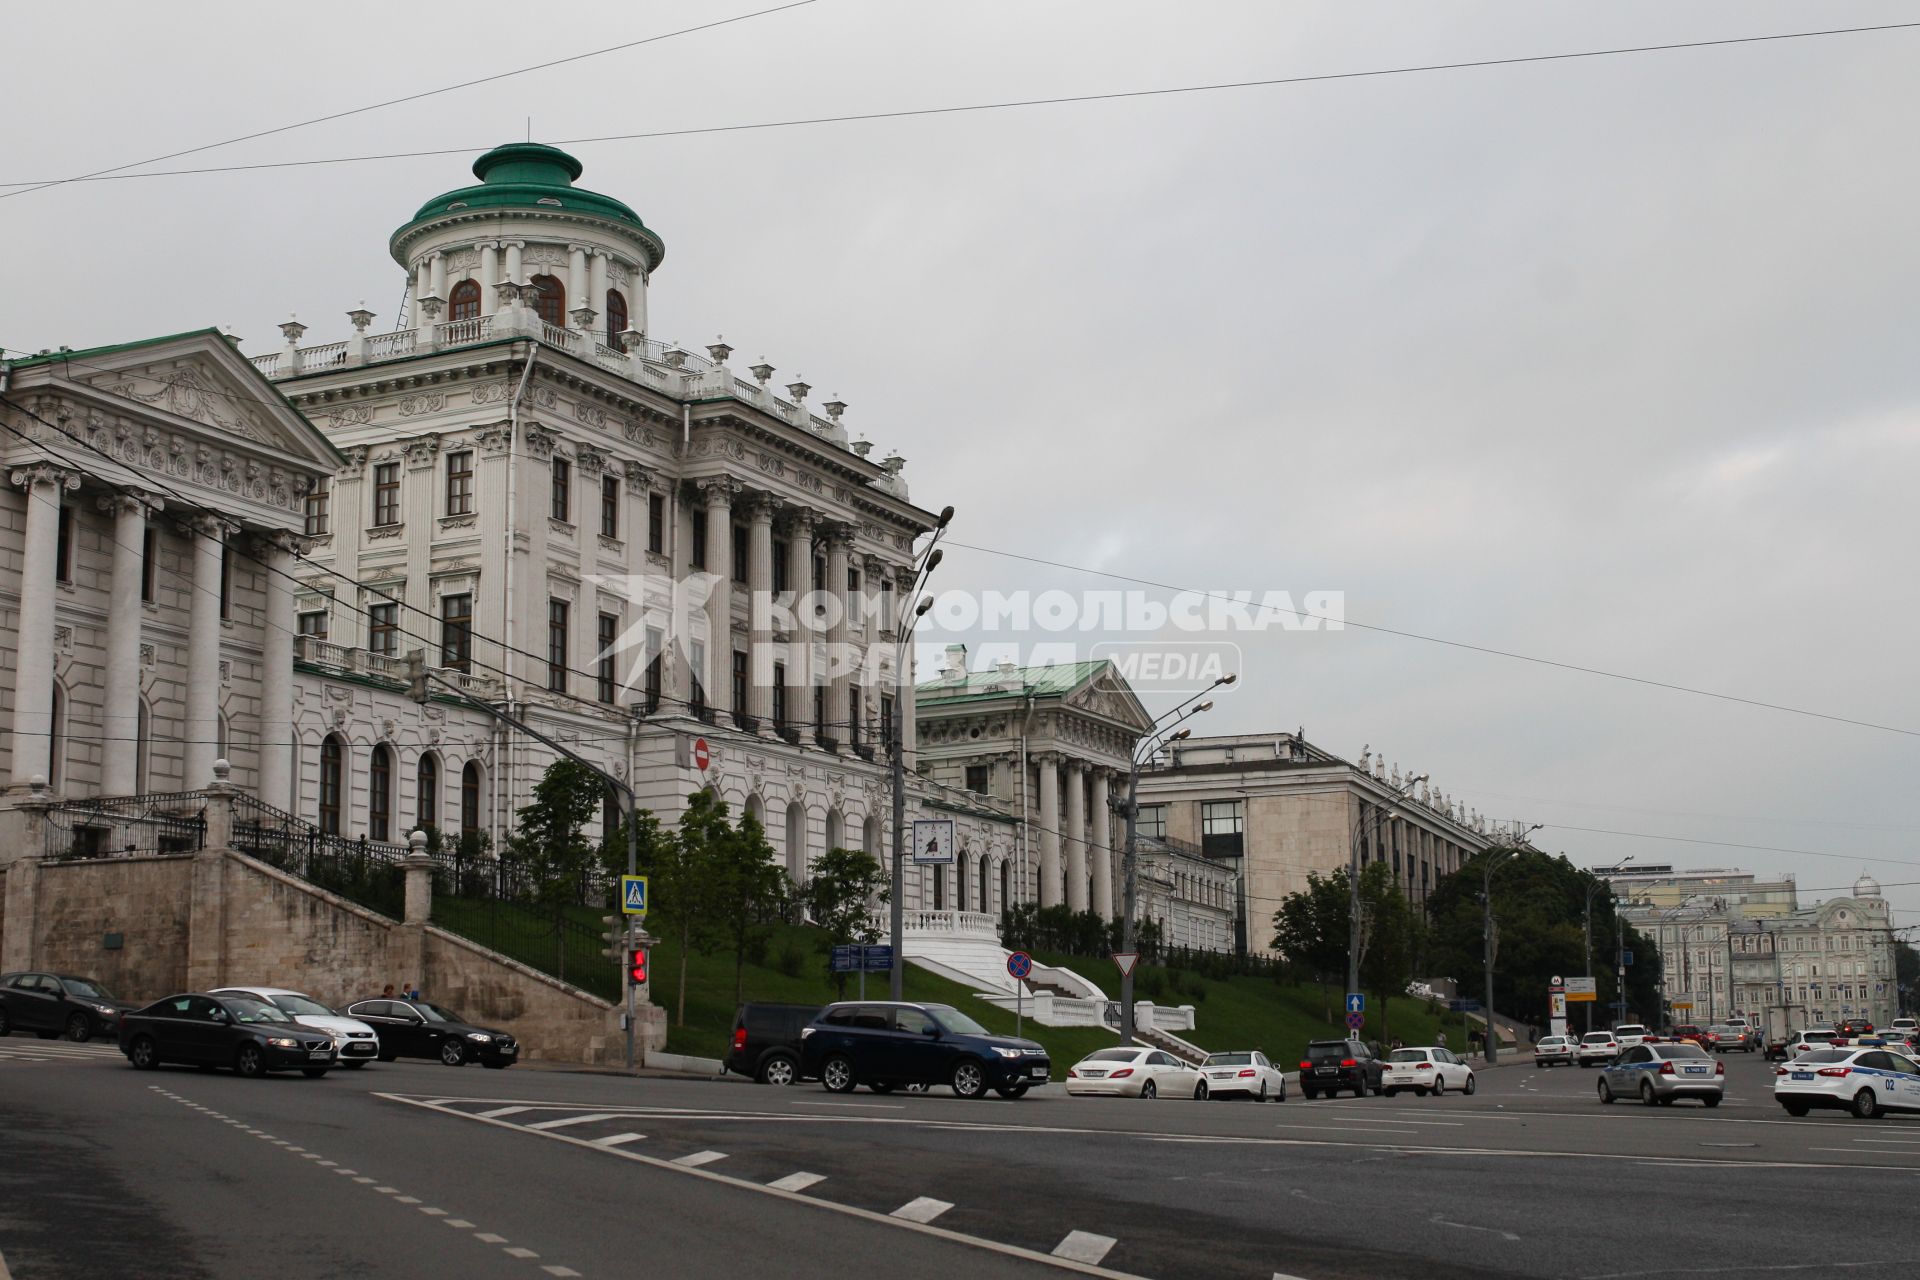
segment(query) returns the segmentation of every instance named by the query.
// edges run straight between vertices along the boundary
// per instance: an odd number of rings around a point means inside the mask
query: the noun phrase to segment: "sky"
[[[1197,731],[1293,730],[1350,759],[1368,747],[1491,817],[1547,824],[1534,840],[1587,866],[1633,860],[1796,874],[1806,903],[1874,874],[1906,921],[1920,921],[1920,821],[1910,811],[1920,751],[1913,478],[1920,463],[1920,256],[1910,124],[1920,106],[1920,29],[981,112],[593,143],[608,135],[1278,78],[1914,21],[1913,7],[1891,2],[1457,3],[814,0],[785,11],[148,166],[166,168],[453,149],[457,155],[68,185],[0,200],[9,271],[0,348],[81,347],[218,324],[268,352],[290,313],[332,342],[361,301],[391,327],[406,283],[385,241],[431,195],[466,183],[473,154],[519,137],[566,144],[587,166],[581,185],[627,200],[668,245],[649,297],[653,336],[693,346],[717,339],[849,403],[849,430],[904,455],[915,501],[958,510],[936,584],[944,592],[1113,591],[1130,579],[1223,592],[1340,592],[1350,621],[1882,725],[1866,728],[1359,628],[1225,632],[1239,676]],[[6,117],[1,182],[66,177],[767,8],[774,0],[329,7],[199,4],[189,25],[172,6],[75,2],[12,14]],[[974,629],[926,643],[1005,641]]]

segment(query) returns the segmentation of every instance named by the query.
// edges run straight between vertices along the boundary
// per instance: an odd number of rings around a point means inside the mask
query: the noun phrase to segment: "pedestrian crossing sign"
[[[641,875],[623,875],[621,879],[622,901],[622,909],[625,914],[643,917],[648,913],[648,877]]]

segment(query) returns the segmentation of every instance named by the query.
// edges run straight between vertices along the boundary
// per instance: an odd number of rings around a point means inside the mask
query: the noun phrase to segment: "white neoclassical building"
[[[936,518],[910,500],[900,459],[848,438],[839,400],[812,409],[802,380],[777,388],[768,364],[737,371],[723,342],[692,353],[647,337],[648,293],[665,245],[626,204],[578,186],[580,163],[549,146],[498,147],[473,165],[477,183],[429,199],[388,241],[409,288],[401,326],[380,334],[357,307],[344,340],[304,345],[306,326],[289,320],[282,350],[246,360],[214,332],[13,362],[7,397],[101,443],[90,457],[21,413],[6,410],[9,487],[0,506],[0,643],[12,650],[0,757],[15,796],[96,797],[205,786],[217,756],[232,759],[236,784],[320,834],[394,845],[416,826],[502,837],[555,753],[473,702],[500,709],[622,778],[668,823],[702,785],[758,818],[795,879],[828,847],[889,848],[888,726],[903,685],[892,635],[916,542]],[[949,817],[968,857],[1007,863],[1018,826],[1006,806],[913,777],[910,817]],[[918,911],[945,902],[944,880],[913,867],[906,902]],[[436,690],[423,704],[408,695],[415,663]],[[912,751],[913,701],[901,704]]]

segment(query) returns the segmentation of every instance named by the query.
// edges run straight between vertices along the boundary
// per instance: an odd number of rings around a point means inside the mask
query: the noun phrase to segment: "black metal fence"
[[[403,863],[408,846],[322,832],[317,826],[245,795],[235,797],[232,846],[239,851],[393,919],[403,918],[405,899]]]
[[[46,814],[44,856],[53,861],[159,854],[195,853],[205,845],[207,795],[204,791],[80,799],[55,805]]]

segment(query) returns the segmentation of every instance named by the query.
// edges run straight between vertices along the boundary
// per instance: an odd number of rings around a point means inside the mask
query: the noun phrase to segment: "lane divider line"
[[[1099,1264],[1118,1241],[1113,1237],[1073,1229],[1052,1251],[1055,1256],[1092,1264]]]
[[[889,1216],[899,1219],[923,1224],[930,1223],[954,1207],[952,1203],[925,1196],[921,1196],[894,1210]]]

